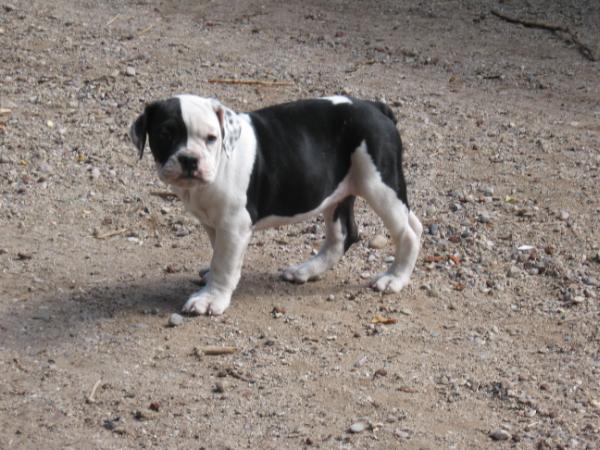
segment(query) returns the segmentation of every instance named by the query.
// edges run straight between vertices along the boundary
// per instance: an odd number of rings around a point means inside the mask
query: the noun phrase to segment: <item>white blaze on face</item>
[[[173,157],[176,158],[180,155],[185,155],[194,157],[198,159],[198,168],[196,176],[201,180],[205,182],[212,182],[216,176],[219,150],[221,147],[221,132],[219,122],[210,100],[192,95],[178,95],[180,101],[182,117],[186,127],[187,133],[187,142],[184,148],[180,149]],[[216,141],[211,143],[208,139],[211,136],[216,137]]]

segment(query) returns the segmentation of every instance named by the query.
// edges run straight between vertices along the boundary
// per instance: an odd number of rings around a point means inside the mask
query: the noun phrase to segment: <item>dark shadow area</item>
[[[166,319],[170,314],[179,312],[186,299],[194,292],[200,288],[199,279],[185,275],[172,275],[159,280],[144,279],[136,281],[91,286],[82,290],[55,295],[41,295],[14,305],[0,321],[0,329],[5,337],[3,344],[6,348],[21,350],[29,348],[33,350],[70,339],[77,339],[79,335],[86,332],[86,328],[102,327],[105,321],[120,321],[123,325],[123,331],[131,330],[131,324],[147,322],[149,317],[158,316],[166,323]],[[280,280],[277,274],[264,272],[250,272],[245,274],[233,296],[232,303],[223,317],[244,318],[248,302],[253,302],[252,306],[261,305],[267,308],[271,307],[274,301],[279,303],[286,297],[310,296],[317,295],[325,297],[349,289],[366,289],[366,286],[351,284],[329,283],[324,280],[298,285]],[[196,316],[195,321],[215,320],[205,316]]]

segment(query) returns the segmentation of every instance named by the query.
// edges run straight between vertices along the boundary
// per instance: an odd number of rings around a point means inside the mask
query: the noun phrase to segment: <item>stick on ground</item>
[[[152,29],[155,25],[156,24],[152,24],[150,25],[138,32],[138,36],[141,36],[145,34]]]
[[[106,24],[106,26],[109,26],[120,17],[120,14],[118,14],[116,15],[109,20]]]
[[[87,402],[90,403],[95,403],[95,395],[96,391],[99,386],[101,382],[101,380],[98,380],[93,387],[91,392],[87,398],[86,399]]]
[[[204,347],[196,348],[195,351],[197,354],[212,355],[220,355],[231,354],[237,352],[237,347],[223,346],[224,347],[216,346],[208,346]]]
[[[536,28],[548,30],[557,33],[562,33],[568,36],[573,43],[577,46],[581,54],[590,61],[597,61],[600,59],[590,47],[585,44],[579,39],[578,34],[566,26],[541,22],[514,17],[492,8],[491,13],[497,17],[510,23],[520,24],[529,28]]]

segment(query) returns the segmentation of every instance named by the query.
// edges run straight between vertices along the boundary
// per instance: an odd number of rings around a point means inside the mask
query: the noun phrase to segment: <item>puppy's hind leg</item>
[[[303,283],[310,280],[314,280],[337,263],[344,253],[354,242],[358,241],[357,227],[354,221],[353,208],[355,197],[348,197],[341,202],[329,208],[324,212],[324,216],[326,225],[326,238],[318,254],[307,261],[301,264],[289,267],[282,272],[282,278],[287,281],[298,283]]]
[[[422,230],[422,225],[414,213],[409,210],[403,201],[398,198],[394,190],[385,184],[377,177],[372,177],[370,182],[366,184],[365,189],[361,194],[373,209],[382,219],[392,238],[395,245],[395,258],[387,272],[378,275],[372,283],[373,288],[382,292],[398,292],[407,284],[415,266],[420,247],[420,238]]]

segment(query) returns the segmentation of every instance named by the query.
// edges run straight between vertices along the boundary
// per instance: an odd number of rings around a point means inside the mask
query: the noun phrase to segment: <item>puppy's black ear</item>
[[[134,145],[137,147],[140,159],[142,158],[145,146],[146,141],[147,129],[147,108],[135,121],[131,126],[129,132],[130,137]]]

